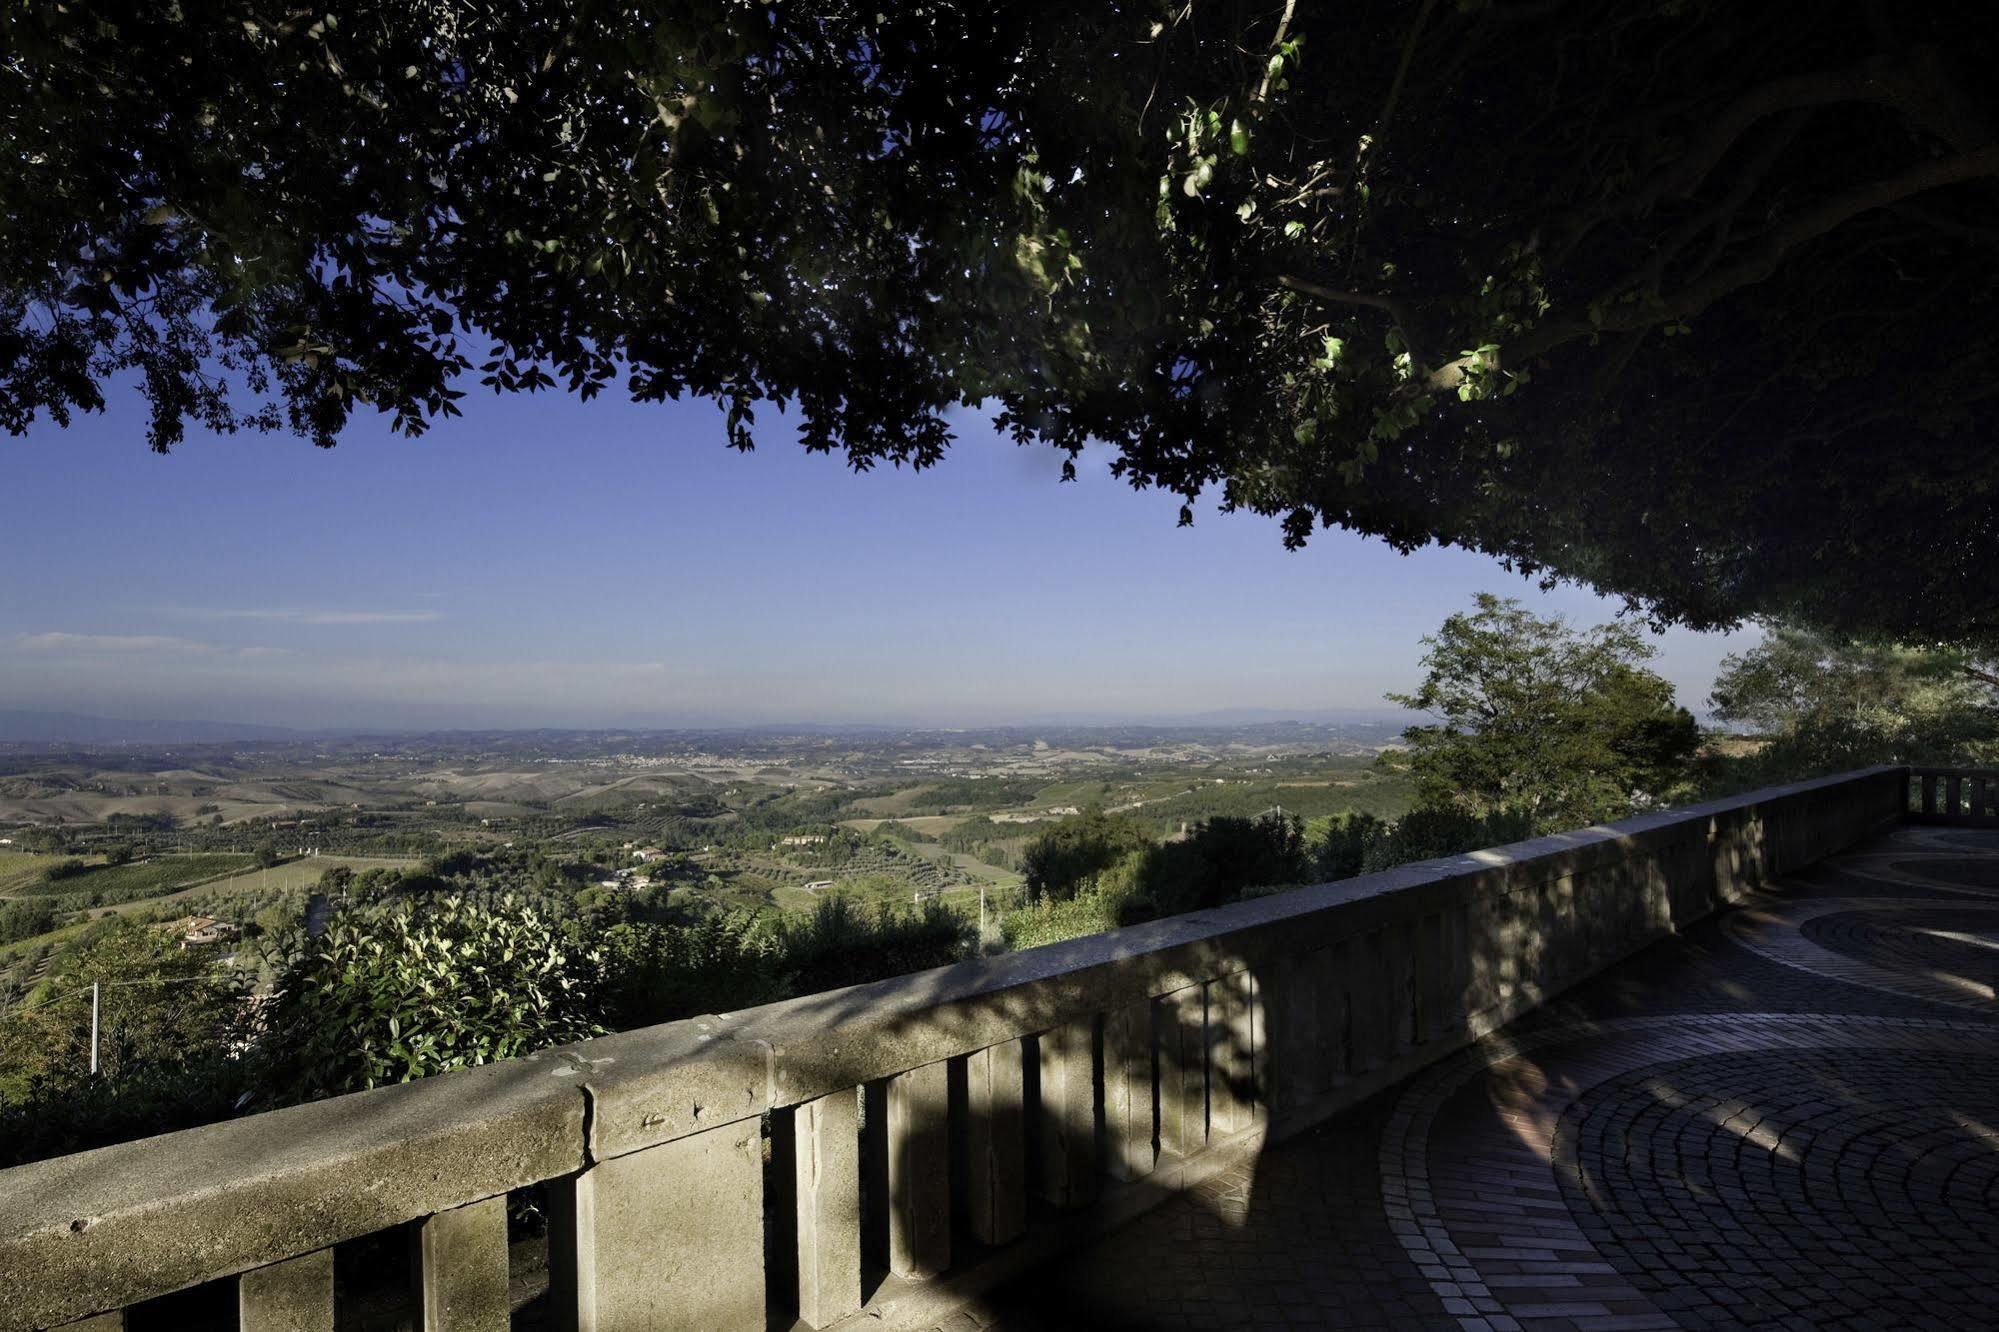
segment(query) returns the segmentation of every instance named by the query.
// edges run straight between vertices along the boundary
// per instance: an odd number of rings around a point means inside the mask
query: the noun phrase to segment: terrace
[[[1307,1325],[1581,1328],[1970,1324],[1990,1320],[1999,1263],[1999,1003],[1999,775],[1878,768],[1315,887],[1004,957],[614,1036],[518,1060],[0,1172],[0,1328],[191,1326],[638,1329]],[[547,1231],[509,1237],[509,1197],[539,1201]]]

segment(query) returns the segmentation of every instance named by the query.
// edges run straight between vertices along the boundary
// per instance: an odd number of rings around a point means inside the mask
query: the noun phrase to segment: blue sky
[[[976,413],[961,419],[959,444],[938,469],[852,475],[838,458],[806,456],[770,411],[763,447],[747,457],[724,448],[714,410],[698,402],[646,407],[545,396],[498,400],[476,391],[463,418],[409,441],[364,418],[329,452],[287,436],[194,437],[168,458],[146,451],[140,403],[0,442],[0,705],[148,718],[211,719],[305,726],[588,726],[790,721],[986,724],[1071,715],[1153,717],[1232,709],[1380,708],[1382,692],[1414,683],[1421,636],[1483,589],[1592,621],[1616,608],[1576,588],[1545,594],[1481,556],[1435,549],[1404,558],[1377,542],[1334,531],[1289,554],[1269,521],[1203,509],[1181,530],[1172,496],[1131,490],[1086,458],[1078,483],[1058,485],[1059,455],[1003,443]],[[1660,668],[1698,711],[1720,656],[1752,640],[1673,632],[1660,639]]]

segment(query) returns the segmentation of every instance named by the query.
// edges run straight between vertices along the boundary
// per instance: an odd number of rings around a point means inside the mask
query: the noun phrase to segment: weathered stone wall
[[[1909,774],[1900,767],[1850,774],[1290,892],[1108,934],[753,1009],[629,1032],[525,1059],[0,1172],[0,1328],[48,1327],[190,1285],[263,1269],[242,1285],[246,1318],[259,1300],[330,1300],[316,1256],[341,1241],[491,1199],[535,1181],[557,1181],[551,1253],[556,1304],[576,1327],[763,1328],[772,1308],[827,1327],[859,1309],[867,1253],[891,1273],[872,1288],[871,1325],[927,1319],[975,1286],[1173,1194],[1241,1155],[1361,1099],[1765,881],[1865,838],[1906,812]],[[459,1325],[450,1308],[488,1308],[505,1238],[490,1208],[423,1228],[422,1295],[437,1326]]]

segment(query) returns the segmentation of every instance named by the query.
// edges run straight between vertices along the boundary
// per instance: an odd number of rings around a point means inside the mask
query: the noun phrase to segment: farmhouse
[[[233,923],[206,916],[194,916],[185,920],[182,932],[182,948],[217,944],[234,937],[240,932],[238,926]]]
[[[645,863],[664,858],[667,853],[661,849],[656,847],[649,846],[639,848],[633,852],[633,859],[641,863]]]

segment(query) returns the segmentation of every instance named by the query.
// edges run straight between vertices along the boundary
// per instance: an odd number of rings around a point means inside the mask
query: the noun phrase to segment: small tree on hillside
[[[1388,695],[1390,700],[1437,716],[1438,723],[1411,727],[1404,733],[1420,805],[1484,815],[1508,809],[1525,814],[1536,832],[1582,826],[1623,816],[1645,798],[1665,798],[1686,782],[1700,737],[1692,716],[1676,704],[1670,683],[1643,665],[1656,654],[1635,626],[1619,623],[1578,631],[1560,617],[1538,617],[1512,600],[1480,593],[1473,613],[1451,615],[1436,635],[1424,638],[1426,677],[1413,693]]]
[[[1092,805],[1079,816],[1066,819],[1040,833],[1023,852],[1023,873],[1029,899],[1072,897],[1083,880],[1105,871],[1132,852],[1145,850],[1152,840],[1143,828],[1124,817],[1105,813],[1100,806]]]

